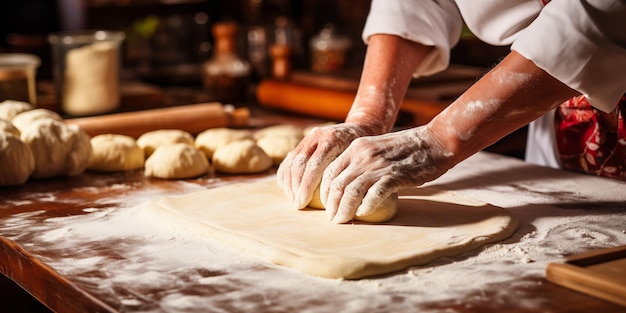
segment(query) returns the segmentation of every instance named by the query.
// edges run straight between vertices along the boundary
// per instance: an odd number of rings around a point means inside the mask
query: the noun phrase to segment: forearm
[[[361,78],[354,102],[346,119],[346,123],[356,123],[363,127],[370,135],[384,134],[392,129],[403,99],[412,77],[413,72],[432,48],[406,40],[400,37],[392,35],[378,34],[370,38]]]
[[[577,94],[577,92],[571,89],[554,78],[517,53],[512,51],[502,62],[477,82],[459,98],[428,124],[429,129],[442,145],[444,149],[452,153],[449,162],[453,165],[497,141],[504,136],[525,125]]]

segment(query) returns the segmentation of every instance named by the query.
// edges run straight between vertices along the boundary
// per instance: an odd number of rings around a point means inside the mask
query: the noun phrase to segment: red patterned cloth
[[[555,122],[557,145],[563,169],[586,173],[618,179],[626,181],[626,95],[624,95],[614,110],[607,114],[592,107],[584,96],[575,97],[564,103],[557,109]]]

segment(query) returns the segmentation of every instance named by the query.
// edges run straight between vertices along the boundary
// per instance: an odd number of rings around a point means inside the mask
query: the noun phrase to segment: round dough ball
[[[141,135],[137,140],[137,145],[144,150],[145,158],[150,157],[151,155],[159,146],[172,144],[177,143],[185,143],[190,145],[194,145],[194,140],[193,136],[189,133],[185,131],[176,129],[161,129],[163,130],[158,130],[147,132]]]
[[[267,127],[259,130],[254,134],[254,139],[258,140],[264,137],[290,136],[295,138],[299,141],[304,137],[303,133],[303,129],[294,125],[286,124],[276,125]]]
[[[39,120],[45,119],[49,119],[59,121],[63,121],[62,117],[57,113],[53,111],[46,109],[36,109],[32,110],[26,111],[15,116],[11,121],[15,127],[22,131],[30,125]]]
[[[126,171],[138,169],[144,167],[144,152],[136,143],[135,139],[128,136],[116,134],[103,134],[91,138],[92,154],[90,161],[87,167],[88,170],[103,172],[107,172]]]
[[[28,179],[35,169],[35,161],[32,153],[28,146],[16,136],[10,133],[0,132],[0,171],[3,175],[0,175],[0,186],[21,185]]]
[[[252,140],[243,140],[241,141],[235,141],[217,149],[213,155],[212,161],[216,171],[232,174],[247,174],[263,172],[271,167],[273,163],[270,157]]]
[[[33,178],[42,178],[62,176],[73,176],[80,175],[85,169],[89,162],[91,156],[92,150],[90,142],[90,137],[76,125],[68,125],[62,122],[51,119],[42,119],[36,121],[21,131],[21,139],[28,145],[32,152],[35,159],[35,169],[32,175]]]
[[[269,136],[265,136],[257,140],[257,145],[263,149],[268,155],[272,160],[274,165],[279,165],[283,161],[287,154],[297,146],[300,141],[301,140],[293,136],[279,136],[273,137]]]
[[[190,144],[181,143],[172,144],[159,146],[149,158],[145,161],[145,176],[170,179],[180,179],[197,177],[207,173],[209,166],[208,162],[204,154]]]
[[[18,137],[20,136],[20,132],[10,121],[0,118],[0,132],[3,132],[12,134]]]
[[[359,215],[358,211],[354,219],[358,221],[374,223],[380,223],[388,221],[392,219],[396,215],[398,206],[398,197],[397,193],[393,193],[392,195],[388,197],[381,203],[380,207],[376,208],[373,213],[366,215]],[[306,207],[317,209],[325,209],[325,208],[321,201],[320,196],[320,189],[319,184],[315,191],[312,199]]]
[[[6,100],[0,103],[0,118],[10,121],[17,115],[20,113],[34,109],[34,107],[29,103],[21,101],[11,100]]]
[[[211,159],[216,149],[234,141],[238,141],[248,139],[252,139],[253,137],[251,132],[247,130],[232,129],[226,128],[215,128],[211,129],[208,129],[198,134],[195,140],[195,146],[206,155],[207,159]]]

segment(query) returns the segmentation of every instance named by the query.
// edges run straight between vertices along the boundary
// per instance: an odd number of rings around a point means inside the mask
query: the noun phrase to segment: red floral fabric
[[[624,95],[614,110],[607,114],[592,107],[584,96],[575,97],[564,103],[557,109],[555,122],[557,145],[563,169],[586,173],[618,179],[626,181],[626,95]]]

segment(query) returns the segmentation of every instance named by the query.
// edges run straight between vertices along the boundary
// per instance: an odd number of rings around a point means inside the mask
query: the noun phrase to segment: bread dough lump
[[[0,103],[0,118],[10,121],[17,115],[20,113],[34,109],[34,106],[29,103],[21,101],[11,100],[6,100]]]
[[[35,166],[35,161],[32,153],[28,146],[20,140],[20,138],[10,133],[4,132],[0,132],[0,172],[2,173],[0,176],[0,186],[19,185],[24,183],[30,176],[34,170]]]
[[[207,160],[203,153],[190,144],[182,143],[177,143],[159,146],[149,158],[145,161],[145,176],[169,179],[181,179],[197,177],[206,173],[209,169],[209,165]]]
[[[147,132],[141,135],[137,140],[138,146],[142,148],[144,152],[146,158],[151,156],[151,155],[159,146],[177,143],[185,143],[190,145],[194,145],[194,139],[192,135],[186,131],[174,129],[161,129],[163,130],[158,130]]]
[[[90,161],[87,167],[88,170],[103,172],[107,172],[126,171],[138,169],[144,167],[144,151],[136,144],[136,140],[132,137],[116,134],[103,134],[91,138],[92,154]]]
[[[266,136],[257,140],[257,145],[263,149],[268,155],[272,160],[274,165],[279,165],[283,161],[287,154],[297,146],[301,139],[293,136]]]
[[[241,140],[252,139],[253,137],[251,132],[247,130],[243,130],[226,128],[214,128],[212,129],[208,129],[198,134],[195,140],[195,146],[206,155],[207,159],[211,159],[216,149],[232,142]]]
[[[32,152],[35,159],[35,169],[32,175],[33,178],[43,178],[61,176],[75,176],[83,173],[90,159],[92,151],[90,141],[90,137],[76,125],[68,125],[62,122],[51,119],[42,119],[36,121],[21,131],[21,138],[29,147]]]
[[[358,211],[354,219],[358,221],[374,223],[378,223],[385,222],[390,220],[396,215],[398,207],[398,197],[397,192],[388,197],[381,203],[380,207],[376,208],[373,213],[366,215],[359,215]],[[306,207],[317,209],[325,209],[325,208],[321,201],[320,196],[320,189],[319,184],[314,193],[313,199],[309,203]]]
[[[5,119],[0,118],[0,132],[10,133],[14,135],[19,137],[20,135],[20,131],[9,121]]]
[[[46,109],[35,109],[33,110],[25,111],[15,116],[11,121],[13,125],[21,131],[22,131],[30,125],[39,120],[46,119],[50,119],[58,121],[63,121],[62,117],[57,113],[53,111]]]
[[[304,137],[302,128],[294,125],[286,124],[282,124],[280,125],[276,125],[263,128],[254,133],[254,139],[258,140],[265,137],[290,136],[295,138],[299,141]]]
[[[273,163],[270,157],[252,140],[243,140],[241,141],[235,141],[217,149],[213,155],[212,161],[216,171],[232,174],[247,174],[263,172],[271,167]]]

